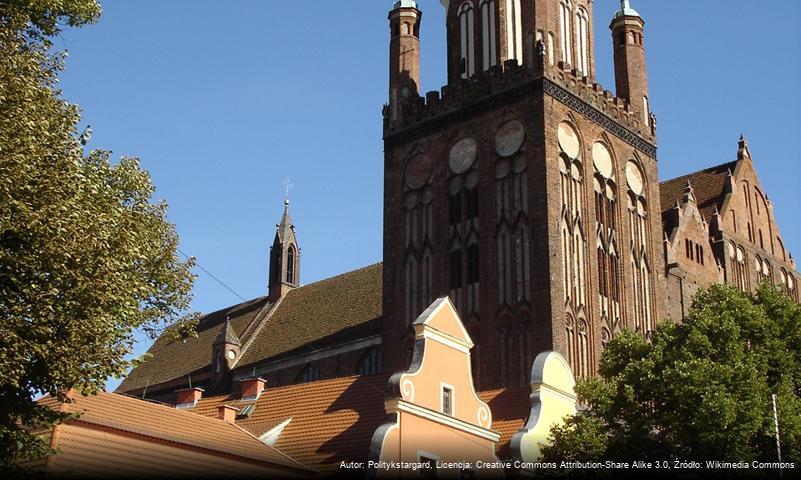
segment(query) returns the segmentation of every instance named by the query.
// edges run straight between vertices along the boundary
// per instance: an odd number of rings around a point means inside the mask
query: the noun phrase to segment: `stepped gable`
[[[296,351],[300,348],[306,348],[310,351],[333,342],[353,340],[364,334],[379,334],[382,311],[382,264],[378,263],[289,291],[243,353],[236,369],[241,368]]]
[[[660,196],[663,221],[671,222],[669,213],[685,195],[688,180],[692,186],[698,208],[706,222],[710,223],[716,211],[719,211],[727,193],[726,188],[729,181],[728,175],[735,170],[737,161],[732,161],[669,180],[660,183]],[[666,224],[664,226],[665,233],[669,235],[675,226]]]
[[[266,297],[262,297],[242,303],[205,315],[201,318],[197,327],[197,337],[182,341],[168,340],[164,334],[147,350],[151,357],[139,366],[133,369],[116,390],[118,392],[128,392],[135,391],[197,373],[209,373],[212,357],[212,345],[220,334],[227,318],[233,334],[241,338],[250,324],[265,307],[270,308]]]
[[[59,426],[54,442],[59,452],[48,461],[49,468],[55,468],[59,471],[76,471],[103,475],[109,472],[146,472],[158,476],[171,476],[184,472],[198,475],[197,466],[202,465],[207,474],[224,474],[231,460],[258,465],[278,467],[294,473],[312,473],[309,468],[271,446],[264,444],[251,434],[235,425],[213,418],[117,394],[102,392],[86,398],[78,394],[71,395],[72,403],[61,404],[51,396],[38,401],[40,405],[66,412],[81,414],[77,419],[70,419]],[[104,455],[91,455],[91,450],[102,451]],[[248,474],[266,473],[258,470],[248,470]]]

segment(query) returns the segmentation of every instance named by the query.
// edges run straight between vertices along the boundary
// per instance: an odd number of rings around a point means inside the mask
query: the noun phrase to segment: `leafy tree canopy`
[[[190,332],[194,317],[186,315],[191,297],[193,261],[181,261],[177,255],[178,236],[166,217],[166,204],[152,201],[154,189],[149,176],[132,157],[111,163],[109,152],[95,151],[85,156],[78,134],[79,109],[63,100],[56,86],[63,55],[52,51],[49,40],[63,25],[78,26],[95,21],[101,10],[94,0],[1,0],[0,5],[0,471],[10,468],[19,461],[47,452],[47,446],[20,425],[50,425],[63,417],[39,406],[32,400],[36,395],[51,394],[64,401],[67,390],[90,394],[104,388],[106,377],[123,375],[132,364],[125,358],[131,351],[137,329],[155,335],[167,325],[176,324],[175,332]]]
[[[782,292],[768,285],[761,285],[755,295],[743,293],[730,286],[716,285],[697,294],[688,318],[682,323],[665,322],[656,328],[650,342],[630,331],[624,332],[609,343],[602,356],[599,378],[579,381],[576,389],[580,402],[587,408],[551,430],[551,443],[542,450],[547,461],[576,460],[664,460],[777,461],[771,394],[777,393],[784,461],[801,462],[801,307]]]

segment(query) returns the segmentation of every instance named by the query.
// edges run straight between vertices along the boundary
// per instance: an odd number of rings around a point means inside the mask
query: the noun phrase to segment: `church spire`
[[[276,233],[270,251],[268,294],[269,302],[274,302],[285,295],[288,291],[299,286],[300,282],[300,250],[298,246],[294,225],[291,218],[289,208],[288,196],[284,202],[284,211],[280,221],[276,226]]]

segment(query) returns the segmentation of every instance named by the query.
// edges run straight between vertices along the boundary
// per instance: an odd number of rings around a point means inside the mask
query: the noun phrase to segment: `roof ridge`
[[[383,265],[382,261],[378,262],[361,267],[329,277],[322,279],[306,284],[300,286],[290,291],[289,293],[303,289],[303,288],[327,282],[332,281],[345,276],[372,268],[377,267],[375,266]]]
[[[705,168],[701,169],[676,177],[665,180],[660,182],[660,185],[685,179],[691,177],[700,173],[705,173],[728,165],[735,164],[741,160],[734,160],[732,161],[724,162],[720,164]]]

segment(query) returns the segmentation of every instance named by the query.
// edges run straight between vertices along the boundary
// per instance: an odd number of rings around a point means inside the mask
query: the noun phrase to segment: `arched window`
[[[587,12],[583,7],[579,7],[576,13],[578,42],[578,69],[583,75],[588,76],[590,75],[590,49],[589,45],[590,41],[589,24],[589,16]]]
[[[522,64],[523,59],[522,24],[520,0],[506,0],[506,10],[507,20],[506,24],[507,38],[507,55],[509,59],[517,59],[519,64]]]
[[[307,383],[319,380],[321,379],[321,375],[318,367],[314,364],[307,364],[304,368],[300,373],[297,378],[296,383],[300,384],[303,383]]]
[[[561,230],[563,257],[563,276],[565,301],[577,309],[586,304],[585,295],[586,291],[585,278],[586,241],[583,220],[584,216],[583,191],[583,166],[579,157],[581,151],[580,140],[576,131],[570,124],[563,122],[558,126],[558,134],[560,150],[560,157],[558,162],[560,170],[560,185],[562,206]]]
[[[483,63],[484,71],[493,66],[497,65],[497,51],[496,18],[496,4],[495,0],[482,0],[480,6],[481,13],[482,31]]]
[[[474,50],[475,46],[474,25],[474,9],[471,2],[467,1],[460,6],[458,15],[460,38],[460,45],[462,68],[462,78],[467,78],[471,76],[475,73],[475,59]]]
[[[357,375],[372,375],[381,372],[381,351],[376,348],[370,348],[360,360],[357,366]]]
[[[599,300],[600,317],[607,328],[609,340],[621,324],[621,300],[620,271],[617,241],[617,224],[618,220],[617,201],[617,187],[614,164],[609,149],[602,142],[596,142],[592,151],[595,173],[593,181],[594,187],[598,266]]]
[[[728,243],[729,264],[731,267],[731,283],[733,284],[742,291],[746,291],[750,288],[748,280],[748,274],[746,266],[746,254],[743,248],[734,244],[732,241]]]
[[[571,20],[572,16],[572,3],[568,0],[561,0],[560,5],[560,32],[561,60],[567,64],[572,64],[572,24]]]
[[[631,254],[631,267],[633,275],[633,291],[634,329],[648,336],[653,329],[653,308],[652,301],[653,297],[649,253],[651,249],[651,242],[646,195],[647,191],[647,183],[644,173],[635,161],[628,161],[626,168],[626,176],[628,187],[628,202],[630,237],[632,249]]]
[[[295,283],[295,258],[296,254],[294,246],[290,246],[287,253],[286,283],[293,284]]]

